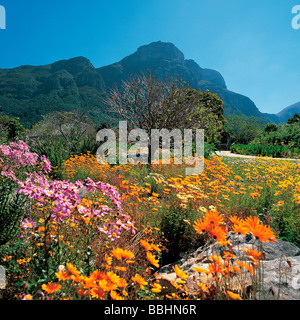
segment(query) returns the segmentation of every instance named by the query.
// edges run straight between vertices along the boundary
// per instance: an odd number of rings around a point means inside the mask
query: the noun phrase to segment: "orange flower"
[[[262,242],[275,242],[276,240],[275,234],[273,232],[270,227],[265,225],[261,223],[258,217],[248,217],[245,221],[244,226],[247,231],[251,232],[254,237],[258,240]]]
[[[243,221],[241,219],[236,216],[232,216],[229,218],[232,223],[235,224],[239,224]]]
[[[209,293],[209,287],[206,285],[202,283],[200,283],[198,282],[197,284],[204,293]]]
[[[222,263],[221,259],[219,257],[212,255],[211,254],[210,258],[213,262],[213,263],[217,265],[221,265]]]
[[[199,234],[206,231],[208,227],[208,222],[206,220],[198,219],[194,224],[193,226],[197,233]]]
[[[262,254],[262,252],[259,252],[261,251],[250,249],[252,250],[248,250],[244,248],[243,250],[244,250],[247,255],[253,257],[255,259],[259,260]]]
[[[208,272],[206,269],[199,267],[196,266],[196,268],[195,266],[193,270],[199,273],[203,273],[207,274]]]
[[[77,269],[77,268],[70,263],[67,263],[67,267],[69,272],[73,275],[75,276],[79,276],[81,272],[78,270]]]
[[[91,275],[94,279],[95,281],[100,280],[102,280],[106,278],[106,277],[105,273],[102,272],[98,270],[95,270]]]
[[[144,286],[148,284],[143,277],[137,274],[133,277],[132,276],[132,281],[137,282],[135,283],[139,284],[141,289],[145,289],[145,287]]]
[[[147,254],[147,258],[150,263],[156,267],[159,268],[159,260],[155,259],[155,256],[153,255],[148,251]]]
[[[174,270],[177,276],[178,277],[184,280],[186,280],[188,277],[189,276],[185,274],[184,271],[181,270],[178,266],[179,265],[175,265],[174,267],[173,265],[173,270]]]
[[[162,289],[161,285],[158,283],[154,283],[152,286],[152,292],[156,293],[160,293]]]
[[[225,241],[227,237],[227,235],[225,231],[220,227],[219,226],[215,226],[215,227],[210,229],[209,232],[212,238],[219,242],[220,241]]]
[[[269,226],[266,226],[262,224],[259,224],[261,225],[257,225],[254,229],[253,227],[252,231],[251,231],[254,237],[258,240],[262,242],[276,242],[275,235]]]
[[[116,265],[115,270],[122,271],[127,271],[127,268],[125,267],[117,266]]]
[[[107,272],[107,275],[108,277],[111,281],[119,286],[120,280],[121,279],[120,276],[119,276],[113,272],[112,271],[108,271],[110,272]]]
[[[245,224],[243,224],[247,231],[251,232],[253,228],[254,228],[258,225],[260,224],[260,219],[256,216],[252,217],[251,215],[251,217],[247,217],[244,223]]]
[[[245,263],[242,261],[238,259],[236,259],[235,262],[240,268],[245,268]]]
[[[247,231],[245,230],[247,230],[242,223],[238,223],[240,224],[234,224],[232,228],[233,228],[233,231],[231,232],[236,233],[243,235],[246,235]]]
[[[160,252],[161,250],[159,247],[152,243],[151,245],[152,249],[156,250],[154,251]]]
[[[111,291],[110,294],[111,298],[114,300],[125,300],[125,298],[121,296],[115,291]]]
[[[220,214],[216,211],[209,210],[211,211],[207,211],[204,218],[209,225],[213,226],[217,226],[225,222],[224,221],[224,220],[221,214]]]
[[[232,252],[224,251],[224,260],[230,260],[236,258],[236,256],[231,253]]]
[[[92,298],[103,299],[104,299],[105,295],[105,291],[100,287],[96,287],[94,288],[90,291]]]
[[[107,292],[114,290],[116,290],[118,287],[119,286],[110,280],[103,279],[103,280],[98,281],[99,287],[103,290]]]
[[[152,245],[150,244],[145,240],[141,239],[140,242],[142,246],[143,246],[145,250],[149,250],[149,251],[153,250]]]
[[[250,193],[250,195],[252,198],[253,199],[257,198],[255,197],[260,197],[260,194],[256,192],[257,193]]]
[[[88,277],[85,277],[82,279],[84,288],[87,289],[89,289],[95,287],[96,283],[95,285],[95,278],[92,276]]]
[[[242,298],[237,294],[227,290],[227,292],[226,292],[229,297],[235,300],[241,300]]]
[[[56,277],[57,277],[59,281],[64,281],[70,279],[69,274],[64,270],[60,270],[56,273]]]
[[[248,271],[250,273],[253,275],[255,274],[254,268],[250,265],[246,263],[245,262],[244,266]]]
[[[116,259],[121,260],[122,258],[127,259],[133,259],[135,254],[130,251],[121,249],[122,248],[114,248],[111,253],[111,255],[115,257]]]
[[[56,283],[51,283],[49,282],[48,284],[44,284],[42,285],[42,289],[48,293],[48,294],[52,294],[60,290],[61,289],[61,285]]]
[[[106,254],[105,253],[105,258],[104,258],[108,266],[110,266],[112,263],[112,257],[110,257]]]

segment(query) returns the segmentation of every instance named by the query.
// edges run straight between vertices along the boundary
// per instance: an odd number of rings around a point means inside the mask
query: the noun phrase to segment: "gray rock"
[[[264,281],[263,282],[262,288],[260,288],[257,295],[257,299],[268,300],[280,299],[287,300],[296,300],[300,299],[300,256],[296,256],[294,257],[287,257],[277,258],[273,260],[265,261],[262,263],[263,277]]]
[[[258,278],[255,298],[262,300],[274,300],[278,299],[291,300],[296,300],[300,299],[300,249],[293,244],[282,240],[278,240],[274,243],[262,243],[262,250],[265,259],[261,261],[260,268],[257,272],[260,278]],[[213,282],[212,277],[205,275],[200,275],[193,270],[196,266],[207,270],[211,261],[209,257],[213,254],[222,257],[224,248],[220,245],[216,243],[211,243],[203,247],[198,248],[195,252],[185,255],[179,260],[171,264],[161,267],[158,273],[157,279],[163,279],[164,287],[168,290],[175,290],[170,283],[177,278],[172,266],[176,265],[188,275],[187,284],[188,290],[191,294],[197,291],[197,281],[208,284]],[[239,235],[229,234],[229,241],[233,244],[232,251],[238,259],[248,259],[243,249],[259,249],[259,243],[251,237],[247,237]],[[252,279],[249,273],[245,271],[245,286],[252,287]],[[238,286],[238,279],[232,277],[232,284]]]

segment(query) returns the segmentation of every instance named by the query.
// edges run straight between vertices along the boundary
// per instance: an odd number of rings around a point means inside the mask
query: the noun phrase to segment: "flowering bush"
[[[28,147],[23,141],[12,143],[8,146],[0,146],[1,158],[1,188],[7,192],[2,194],[1,200],[7,206],[2,210],[0,218],[5,222],[1,226],[3,230],[2,238],[7,241],[7,234],[8,230],[12,238],[12,232],[9,227],[16,232],[20,231],[20,238],[23,242],[16,240],[15,244],[18,248],[22,247],[26,256],[23,267],[31,268],[31,278],[39,281],[41,271],[45,280],[53,274],[52,267],[67,253],[62,251],[74,247],[74,242],[78,240],[73,238],[72,229],[79,228],[81,233],[86,233],[85,248],[97,241],[97,246],[108,246],[121,237],[124,232],[135,233],[134,225],[129,216],[122,212],[122,199],[116,188],[108,184],[99,181],[95,182],[89,178],[84,181],[79,180],[74,183],[49,179],[46,174],[50,172],[51,168],[49,160],[43,156],[39,158],[37,154],[29,152]],[[89,254],[88,263],[97,256],[91,257],[91,253],[86,250],[82,255],[82,260],[86,261],[85,255]],[[14,219],[10,218],[10,226],[6,221],[11,213],[11,208],[15,208]],[[18,220],[21,224],[19,231],[16,225]],[[36,256],[36,261],[32,261],[32,256]]]
[[[17,142],[12,142],[8,145],[0,145],[0,191],[1,195],[0,202],[0,244],[3,244],[9,240],[15,233],[18,225],[28,209],[28,201],[21,194],[16,192],[23,180],[25,179],[35,172],[43,172],[48,173],[50,170],[50,162],[43,156],[39,158],[37,154],[30,152],[27,145],[22,140]]]

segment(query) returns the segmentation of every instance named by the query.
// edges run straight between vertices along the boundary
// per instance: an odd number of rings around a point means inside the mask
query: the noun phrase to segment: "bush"
[[[28,146],[22,141],[12,142],[9,145],[0,145],[0,166],[1,170],[0,179],[0,245],[4,244],[12,238],[16,233],[21,221],[29,207],[29,202],[24,195],[19,192],[21,186],[24,180],[29,179],[30,175],[40,171],[49,172],[50,168],[50,164],[46,158],[44,157],[39,158],[37,154],[29,152]]]
[[[245,155],[264,156],[280,158],[299,158],[300,156],[300,148],[294,148],[282,145],[262,145],[250,144],[246,145],[240,144],[235,144],[230,147],[230,151],[234,153],[245,154]]]

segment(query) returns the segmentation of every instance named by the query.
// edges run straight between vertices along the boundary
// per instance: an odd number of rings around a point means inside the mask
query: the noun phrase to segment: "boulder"
[[[232,245],[231,252],[236,255],[236,259],[247,260],[248,258],[243,249],[257,249],[263,252],[263,258],[261,262],[259,271],[262,281],[258,281],[257,287],[255,291],[256,296],[251,298],[262,300],[273,300],[277,299],[292,300],[296,300],[300,299],[300,249],[293,244],[282,240],[278,240],[274,243],[259,243],[253,237],[230,234],[228,239]],[[159,280],[164,289],[163,293],[174,292],[174,286],[170,283],[176,280],[176,274],[172,267],[176,265],[188,275],[186,282],[188,292],[192,294],[196,292],[199,288],[196,283],[199,282],[209,285],[215,281],[211,275],[201,274],[194,271],[195,266],[208,270],[209,263],[213,262],[209,259],[211,255],[218,255],[222,260],[224,247],[215,242],[211,242],[204,246],[199,248],[194,252],[184,255],[180,260],[164,266],[157,272],[156,279]],[[251,290],[253,284],[252,277],[249,272],[245,271],[244,276],[244,286],[247,290]],[[232,290],[239,290],[239,282],[237,276],[230,279]]]

